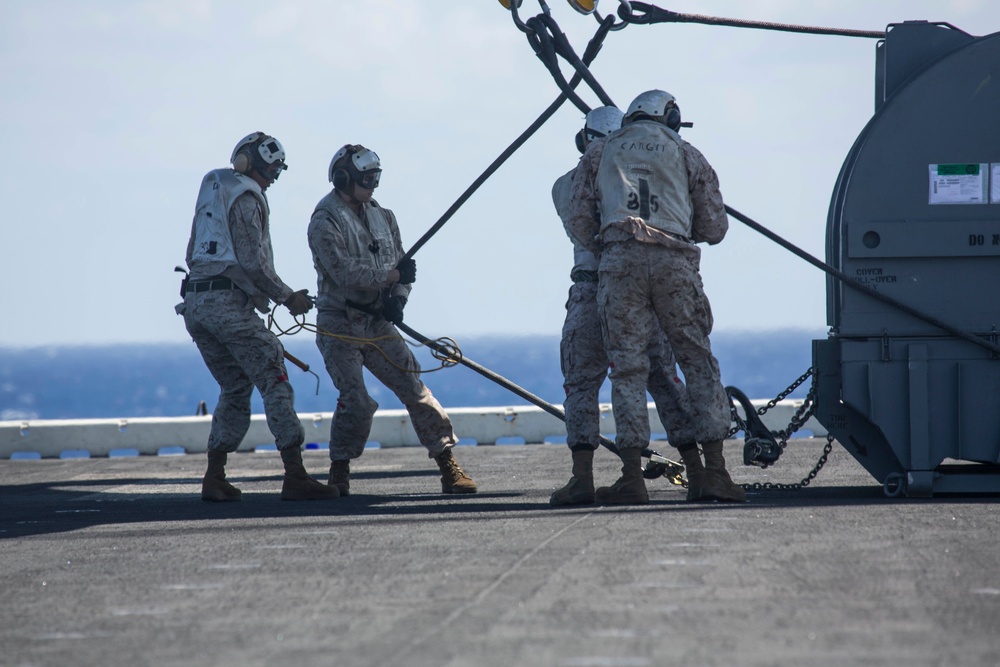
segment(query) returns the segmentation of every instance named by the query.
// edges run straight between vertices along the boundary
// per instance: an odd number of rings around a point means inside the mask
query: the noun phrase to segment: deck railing
[[[121,418],[66,420],[24,420],[0,421],[0,459],[96,457],[130,455],[160,455],[205,452],[212,416],[193,416],[169,418]],[[554,443],[565,442],[564,422],[540,409],[532,406],[511,407],[451,408],[447,410],[461,444]],[[380,410],[375,414],[369,445],[385,447],[420,446],[406,410]],[[306,429],[306,447],[327,448],[332,412],[319,413],[298,413]],[[268,430],[264,415],[252,415],[250,429],[241,446],[241,451],[273,448],[273,438]],[[785,429],[801,401],[786,399],[764,414],[763,421],[772,430]],[[610,404],[601,404],[601,432],[611,436],[616,430]],[[653,439],[664,437],[665,431],[651,403],[649,413]],[[813,418],[802,428],[815,436],[826,436],[826,430]],[[766,401],[754,401],[755,407],[763,406]]]

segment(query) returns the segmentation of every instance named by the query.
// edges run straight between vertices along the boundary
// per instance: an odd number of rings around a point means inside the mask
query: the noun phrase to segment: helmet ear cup
[[[250,134],[245,137],[239,143],[231,156],[231,160],[234,170],[242,174],[249,174],[253,169],[256,163],[255,154],[259,156],[259,149],[262,142],[270,138],[263,132],[258,131]]]
[[[253,163],[253,158],[249,148],[244,148],[237,153],[233,160],[233,168],[238,172],[242,174],[249,174],[252,169]]]
[[[681,116],[679,108],[675,106],[668,109],[665,118],[665,123],[668,128],[676,132],[681,126]]]
[[[575,137],[575,143],[578,150],[581,154],[584,154],[586,146],[584,137],[585,129],[580,129]]]
[[[342,168],[339,168],[334,171],[332,181],[335,188],[343,192],[347,191],[350,181],[350,176],[347,170]]]

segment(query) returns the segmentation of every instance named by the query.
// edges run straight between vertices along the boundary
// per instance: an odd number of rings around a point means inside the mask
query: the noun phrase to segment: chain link
[[[781,490],[793,490],[797,491],[809,485],[826,463],[832,450],[832,444],[835,437],[831,434],[827,434],[827,441],[822,453],[814,467],[810,471],[800,482],[791,484],[766,482],[762,483],[742,484],[743,488],[749,490],[762,490],[766,489]]]
[[[757,415],[762,416],[783,400],[811,376],[813,376],[813,382],[808,393],[802,404],[797,410],[786,429],[774,433],[782,438],[780,444],[783,450],[788,437],[800,428],[815,412],[815,381],[814,370],[811,366],[807,371],[773,399],[769,400],[766,405],[756,410]],[[728,433],[728,437],[731,438],[740,431],[746,432],[747,425],[744,419],[740,416],[735,403],[730,401],[731,419],[736,424]]]
[[[762,415],[779,403],[782,399],[783,400],[803,383],[807,379],[814,374],[814,370],[811,366],[795,381],[786,389],[778,394],[776,397],[768,402],[765,407],[758,409],[758,415]]]
[[[756,411],[757,415],[763,416],[812,376],[813,380],[806,397],[793,415],[786,429],[771,432],[777,437],[779,447],[783,453],[787,445],[788,438],[802,427],[816,411],[816,377],[814,368],[810,367],[787,388]],[[809,485],[826,463],[832,449],[833,435],[828,433],[827,441],[822,454],[815,466],[800,482],[791,484],[766,482],[740,485],[745,489],[752,490],[772,489],[785,490],[800,490]],[[735,403],[731,402],[731,417],[736,426],[729,430],[728,438],[731,438],[740,431],[747,433],[746,421],[740,416]]]

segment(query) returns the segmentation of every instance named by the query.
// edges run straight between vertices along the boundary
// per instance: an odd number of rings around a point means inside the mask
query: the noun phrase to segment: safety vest
[[[402,249],[397,247],[393,232],[396,224],[393,212],[383,208],[374,200],[362,205],[364,219],[353,211],[335,189],[321,199],[313,213],[322,212],[341,223],[348,254],[363,265],[388,271],[395,267],[403,255]],[[321,277],[319,288],[321,305],[330,298],[336,301],[341,299],[363,305],[373,305],[379,302],[382,288],[360,289],[349,289],[338,286],[316,261],[316,267]]]
[[[250,191],[259,200],[263,216],[262,227],[266,229],[269,209],[266,197],[255,180],[232,169],[219,169],[209,172],[203,179],[197,201],[192,230],[193,242],[188,263],[192,276],[207,277],[220,275],[227,269],[239,266],[229,228],[229,212],[232,205],[240,195]]]
[[[598,170],[597,185],[601,202],[601,232],[611,224],[630,218],[641,218],[649,227],[690,239],[693,216],[693,210],[689,189],[686,165],[680,137],[666,126],[654,121],[636,121],[609,135]]]
[[[573,169],[556,180],[552,189],[552,195],[553,203],[568,235],[573,243],[574,251],[574,265],[570,275],[575,275],[578,271],[593,272],[598,271],[599,261],[595,255],[584,247],[570,232],[567,224],[569,217],[570,194],[572,186],[573,176],[577,169]]]

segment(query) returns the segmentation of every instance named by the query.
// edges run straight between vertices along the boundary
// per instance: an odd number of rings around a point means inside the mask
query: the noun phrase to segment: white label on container
[[[989,165],[984,163],[967,163],[963,164],[929,164],[929,204],[985,204],[988,200],[988,181]]]

